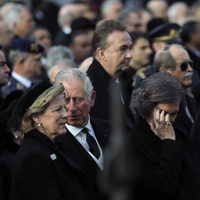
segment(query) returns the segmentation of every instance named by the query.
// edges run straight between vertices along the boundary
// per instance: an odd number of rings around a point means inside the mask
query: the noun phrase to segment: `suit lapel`
[[[76,165],[83,169],[83,171],[87,174],[89,170],[90,172],[95,171],[96,168],[99,168],[97,164],[89,154],[84,148],[68,130],[67,129],[67,133],[59,136],[56,138],[56,142],[60,149],[65,155],[67,157],[75,163],[76,163]]]

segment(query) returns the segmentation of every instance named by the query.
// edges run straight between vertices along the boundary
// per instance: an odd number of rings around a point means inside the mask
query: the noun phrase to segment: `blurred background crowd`
[[[0,142],[1,170],[5,173],[2,179],[3,184],[4,198],[8,197],[10,191],[11,169],[13,158],[19,148],[22,138],[19,132],[23,113],[19,113],[16,107],[18,100],[28,89],[37,84],[44,81],[49,81],[53,84],[58,73],[63,70],[71,68],[77,68],[88,74],[97,93],[96,103],[94,107],[91,111],[91,116],[106,120],[110,120],[106,93],[101,93],[101,89],[106,90],[101,81],[95,74],[98,71],[93,70],[92,65],[97,66],[96,59],[100,63],[108,74],[116,79],[122,84],[123,106],[125,109],[125,126],[129,132],[135,123],[135,119],[129,107],[132,92],[140,87],[143,81],[155,72],[169,72],[179,80],[184,90],[186,97],[186,103],[183,105],[185,114],[179,116],[178,120],[175,121],[175,125],[183,132],[195,134],[199,130],[199,126],[195,123],[199,117],[200,73],[200,0],[192,0],[179,1],[171,0],[77,0],[11,0],[9,1],[0,1],[0,106]],[[129,34],[131,39],[129,68],[124,69],[118,74],[115,68],[113,73],[106,69],[106,66],[97,55],[93,40],[93,34],[98,24],[103,20],[118,20],[126,29]],[[109,65],[115,66],[115,57],[111,56]],[[172,66],[179,66],[181,70],[175,71]],[[102,88],[98,91],[99,84],[102,84]],[[119,42],[116,38],[115,43]]]

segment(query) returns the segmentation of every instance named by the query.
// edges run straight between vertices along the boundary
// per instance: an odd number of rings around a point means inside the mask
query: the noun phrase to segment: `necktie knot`
[[[99,148],[95,139],[92,135],[90,135],[88,130],[87,128],[83,128],[82,131],[82,132],[86,134],[86,140],[88,144],[89,148],[89,151],[98,159],[100,156],[100,152]]]

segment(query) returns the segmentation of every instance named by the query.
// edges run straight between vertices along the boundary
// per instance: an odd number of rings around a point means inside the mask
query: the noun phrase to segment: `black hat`
[[[46,90],[52,86],[52,84],[48,81],[43,81],[45,82],[41,82],[35,85],[23,93],[19,100],[18,101],[13,111],[12,116],[9,121],[9,126],[12,128],[18,129],[20,127],[21,121],[23,117],[23,116],[26,111],[33,103],[37,98],[40,95]]]
[[[14,39],[13,39],[10,45],[10,50],[17,50],[22,52],[33,53],[37,54],[38,53],[42,53],[44,52],[44,48],[39,44],[33,41],[28,39],[16,38]]]
[[[157,26],[157,27],[153,29],[148,33],[148,37],[150,40],[151,41],[158,41],[168,43],[166,44],[178,43],[180,42],[179,35],[180,34],[178,34],[181,27],[178,24],[174,23],[165,23],[165,24]]]

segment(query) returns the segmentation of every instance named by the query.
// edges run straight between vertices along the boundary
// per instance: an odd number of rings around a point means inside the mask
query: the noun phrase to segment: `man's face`
[[[24,73],[26,73],[26,77],[27,77],[32,80],[33,79],[40,75],[41,73],[41,56],[43,56],[39,53],[40,54],[34,54],[30,53],[24,61],[24,68],[26,72]]]
[[[168,72],[172,74],[174,76],[181,82],[182,86],[186,88],[187,87],[191,86],[192,82],[193,69],[192,68],[191,64],[188,64],[192,61],[191,60],[186,50],[185,50],[181,48],[176,47],[172,47],[170,51],[176,62],[176,68],[174,69],[168,69]],[[184,64],[186,65],[186,69],[184,70],[181,69],[181,65],[185,65]]]
[[[142,24],[141,19],[139,15],[140,14],[138,14],[134,12],[130,13],[128,18],[127,21],[127,31],[130,32],[141,32],[142,30]]]
[[[90,110],[90,108],[94,105],[95,99],[95,91],[92,95],[90,99],[84,92],[83,83],[78,80],[76,80],[72,78],[72,79],[65,81],[67,80],[63,80],[62,83],[65,89],[66,102],[67,118],[67,124],[78,127],[82,127],[87,123]]]
[[[150,61],[150,56],[152,52],[151,47],[150,49],[150,45],[147,39],[140,37],[142,38],[138,38],[138,39],[131,49],[132,56],[133,56],[131,61],[131,65],[133,65],[133,66],[138,68],[148,65]]]
[[[7,64],[7,61],[6,61],[4,53],[1,51],[0,52],[0,87],[7,84],[9,80],[9,77],[10,69]]]
[[[104,50],[103,48],[104,62],[105,64],[106,62],[106,67],[112,77],[116,75],[120,72],[128,68],[129,66],[130,61],[132,57],[130,49],[131,49],[132,42],[129,34],[125,31],[113,31],[107,38],[107,46]]]
[[[74,41],[72,45],[70,46],[75,56],[75,60],[79,62],[81,62],[85,59],[91,55],[92,47],[92,34],[93,36],[92,32],[88,32],[81,34],[74,37]]]
[[[52,43],[51,37],[49,32],[45,29],[44,29],[40,28],[42,29],[37,29],[34,33],[33,35],[37,43],[38,43],[42,46],[44,47],[45,51],[46,54],[48,50],[48,49],[51,47]]]
[[[17,33],[21,35],[18,36],[23,37],[27,36],[30,31],[31,31],[34,26],[34,21],[32,16],[30,12],[28,10],[26,11],[21,12],[20,19],[21,19],[19,23],[15,24],[15,28]]]

